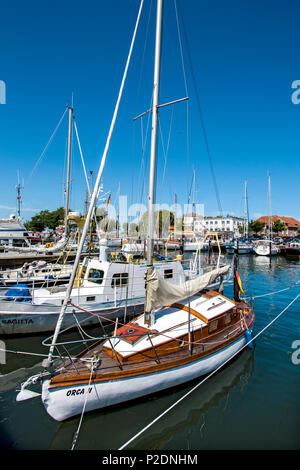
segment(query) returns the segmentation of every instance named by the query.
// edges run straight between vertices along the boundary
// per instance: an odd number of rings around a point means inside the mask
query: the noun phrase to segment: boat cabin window
[[[9,243],[8,239],[0,239],[0,245],[2,245],[7,246]]]
[[[225,316],[224,322],[226,326],[227,325],[231,323],[231,314],[229,313],[228,312]]]
[[[114,274],[112,277],[111,287],[122,287],[126,286],[129,282],[129,277],[128,273],[116,273],[118,274]]]
[[[26,244],[24,240],[20,239],[13,239],[13,241],[12,245],[15,247],[21,247],[26,246]]]
[[[208,332],[211,333],[214,331],[216,331],[218,327],[218,320],[213,320],[209,322],[208,328]]]
[[[165,269],[164,272],[164,279],[168,279],[173,278],[173,269]]]
[[[92,268],[91,268],[88,273],[88,280],[89,282],[93,282],[98,284],[102,284],[104,276],[104,272],[105,271]]]

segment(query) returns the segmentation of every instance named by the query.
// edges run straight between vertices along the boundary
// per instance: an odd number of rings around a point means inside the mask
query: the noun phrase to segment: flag
[[[241,281],[239,276],[238,271],[235,271],[236,280],[239,288],[239,293],[242,293],[244,296],[244,290],[243,292]]]
[[[109,206],[111,198],[111,195],[110,195],[107,201],[107,208]]]

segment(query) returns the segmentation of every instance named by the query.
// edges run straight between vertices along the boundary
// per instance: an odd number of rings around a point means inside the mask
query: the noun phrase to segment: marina
[[[170,450],[261,449],[298,449],[299,444],[298,433],[299,424],[298,399],[295,391],[299,387],[298,354],[294,342],[298,339],[298,307],[296,303],[256,341],[253,349],[247,349],[195,391],[184,401],[130,445],[128,449]],[[70,449],[80,418],[74,418],[63,423],[55,422],[46,412],[38,398],[15,404],[16,388],[32,374],[41,370],[42,354],[47,354],[47,348],[41,345],[45,334],[21,339],[11,338],[5,342],[7,350],[26,351],[41,355],[37,356],[7,353],[7,364],[1,367],[2,375],[0,379],[1,401],[1,449],[62,450]],[[109,409],[86,414],[81,432],[76,445],[77,450],[106,450],[119,448],[198,383],[196,379],[189,384],[123,405]],[[284,308],[291,302],[299,291],[299,287],[290,288],[299,280],[299,264],[283,257],[268,259],[246,255],[239,259],[240,273],[246,295],[258,295],[254,302],[257,317],[254,333],[259,332]],[[232,287],[226,286],[224,295],[231,295]],[[27,417],[30,413],[31,419],[30,432],[27,428]],[[284,406],[277,406],[284,394],[285,398]],[[114,424],[117,420],[119,432],[114,433]],[[73,333],[68,333],[65,338],[71,341]],[[89,331],[96,335],[97,328]],[[41,427],[48,431],[40,433]],[[275,293],[266,296],[271,290]]]
[[[65,101],[55,128],[47,116],[34,118],[35,99],[24,124],[24,142],[2,137],[0,151],[16,154],[14,159],[6,158],[7,185],[13,186],[8,167],[22,165],[23,181],[17,168],[16,205],[14,209],[3,184],[0,226],[0,450],[84,450],[105,452],[103,463],[136,466],[136,457],[121,461],[122,451],[147,451],[147,463],[154,463],[151,452],[167,452],[165,463],[178,463],[179,451],[195,465],[202,450],[300,450],[299,368],[300,364],[299,314],[300,296],[300,228],[295,156],[289,183],[284,177],[281,149],[291,141],[290,154],[299,155],[298,140],[284,137],[273,112],[264,100],[260,117],[254,111],[267,91],[255,85],[260,92],[246,97],[251,126],[243,120],[238,75],[244,72],[250,86],[252,82],[242,63],[247,56],[260,77],[261,73],[244,21],[265,37],[255,53],[263,65],[269,46],[256,11],[262,6],[255,1],[246,16],[244,6],[230,4],[228,13],[222,16],[223,3],[182,5],[178,0],[136,0],[129,6],[117,1],[118,9],[110,4],[74,5],[72,28],[82,23],[82,34],[75,39],[76,60],[66,53],[66,31],[53,40],[58,63],[64,56],[72,74],[72,82],[66,70],[54,88],[69,95],[69,100],[47,96],[47,113],[52,117]],[[213,81],[215,66],[227,77],[226,92],[216,99]],[[281,21],[286,10],[278,4],[266,24],[274,41],[278,41],[273,22]],[[3,125],[8,136],[12,127],[11,108],[6,107],[5,83],[0,80],[0,102],[9,112]],[[28,31],[23,38],[38,48],[42,47]],[[235,41],[228,32],[238,31],[245,41]],[[283,112],[276,118],[289,114],[281,90]],[[40,30],[38,8],[32,20]],[[204,39],[214,31],[216,42]],[[32,149],[40,155],[35,160],[31,154]],[[47,28],[42,32],[48,45]],[[300,81],[294,81],[291,89],[296,89]],[[118,451],[119,458],[106,453]],[[51,24],[47,15],[44,20],[47,27]],[[267,183],[261,175],[267,172]]]

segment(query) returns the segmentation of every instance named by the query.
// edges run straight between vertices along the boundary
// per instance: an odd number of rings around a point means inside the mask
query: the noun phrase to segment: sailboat
[[[239,254],[248,254],[253,253],[253,248],[252,244],[249,240],[249,220],[248,207],[247,184],[247,180],[245,180],[244,187],[244,231],[242,240],[236,239],[234,243],[226,246],[226,252],[230,254],[236,253]]]
[[[273,236],[272,233],[272,226],[273,222],[272,221],[271,198],[271,184],[270,173],[268,176],[268,182],[269,204],[269,224],[268,222],[269,228],[269,239],[267,240],[259,240],[254,243],[254,245],[253,249],[256,255],[263,256],[271,256],[279,254],[280,250],[272,241]]]
[[[151,156],[148,201],[148,214],[149,232],[147,242],[146,297],[144,312],[128,323],[116,323],[113,335],[96,339],[95,343],[74,358],[66,359],[61,366],[54,367],[54,350],[59,347],[58,336],[74,278],[74,272],[69,283],[69,291],[66,295],[59,319],[51,342],[48,357],[44,364],[46,372],[28,379],[22,386],[16,400],[22,400],[37,395],[26,388],[38,381],[42,381],[42,401],[48,414],[56,420],[61,421],[86,411],[94,410],[125,402],[184,383],[208,373],[217,368],[247,345],[254,320],[254,313],[252,307],[240,299],[236,281],[235,299],[231,300],[220,293],[206,288],[216,279],[225,275],[229,271],[230,265],[216,268],[204,275],[175,286],[171,284],[157,273],[153,261],[153,221],[155,197],[155,177],[157,146],[157,121],[158,117],[162,13],[163,0],[157,0],[155,52],[152,118]],[[106,156],[104,152],[97,180],[99,184]],[[92,213],[93,195],[88,214]],[[79,252],[73,266],[79,259]],[[98,190],[96,184],[93,194]]]
[[[196,188],[195,187],[196,183],[195,178],[195,168],[193,171],[193,192],[192,215],[192,233],[187,236],[185,240],[183,245],[183,249],[185,252],[190,251],[195,252],[201,250],[201,251],[205,251],[209,249],[209,245],[208,241],[203,240],[203,236],[200,237],[200,235],[195,233],[195,192]]]

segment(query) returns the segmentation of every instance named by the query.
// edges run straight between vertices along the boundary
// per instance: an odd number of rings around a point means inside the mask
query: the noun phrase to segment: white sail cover
[[[60,251],[66,246],[68,242],[68,238],[66,237],[62,237],[57,243],[50,247],[46,247],[46,245],[33,245],[29,247],[9,247],[9,251],[15,251],[20,253],[33,252],[45,254],[50,253],[54,253],[58,251]]]
[[[193,295],[202,290],[215,281],[218,276],[225,275],[231,266],[229,265],[223,267],[217,268],[203,275],[191,280],[189,280],[179,285],[175,285],[162,279],[153,266],[148,268],[146,276],[146,290],[145,311],[148,312],[167,306]]]

